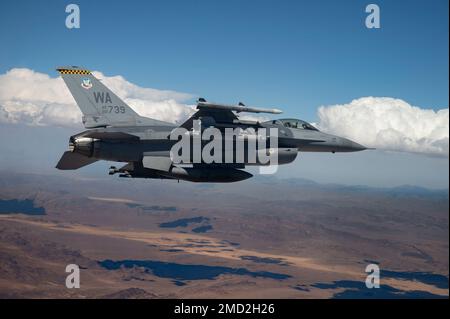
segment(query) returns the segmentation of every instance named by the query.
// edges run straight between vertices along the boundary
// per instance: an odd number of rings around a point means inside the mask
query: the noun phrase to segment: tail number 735
[[[102,106],[102,112],[103,114],[114,113],[118,113],[116,114],[122,113],[122,114],[126,112],[126,110],[124,106]]]

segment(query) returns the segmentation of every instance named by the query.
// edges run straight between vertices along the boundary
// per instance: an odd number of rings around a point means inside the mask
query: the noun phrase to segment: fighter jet
[[[87,130],[69,137],[69,150],[64,153],[55,167],[61,170],[75,170],[100,160],[126,163],[123,167],[117,168],[112,166],[109,171],[110,176],[117,173],[120,177],[182,180],[194,182],[211,182],[220,183],[241,181],[254,176],[243,170],[248,165],[267,165],[259,160],[250,160],[250,156],[245,156],[243,161],[235,162],[236,156],[232,156],[233,162],[193,162],[174,163],[171,149],[178,141],[171,138],[171,132],[178,128],[184,128],[187,134],[193,139],[195,123],[200,123],[200,132],[212,127],[224,132],[228,129],[237,129],[243,134],[237,137],[244,139],[244,148],[249,147],[250,139],[246,133],[249,129],[258,132],[265,129],[267,139],[271,138],[272,129],[276,129],[277,149],[269,148],[262,150],[267,153],[277,153],[277,164],[285,164],[293,162],[299,152],[350,152],[366,150],[364,146],[345,138],[336,136],[322,132],[307,122],[297,119],[279,119],[262,122],[243,120],[237,116],[242,112],[279,114],[283,112],[278,109],[265,109],[246,106],[242,103],[231,105],[209,102],[202,98],[198,99],[195,113],[183,123],[179,125],[141,116],[109,89],[88,70],[75,66],[57,68],[83,114],[82,121]],[[224,151],[233,153],[234,148]]]

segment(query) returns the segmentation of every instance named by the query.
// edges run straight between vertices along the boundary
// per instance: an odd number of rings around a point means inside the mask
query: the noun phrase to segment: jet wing
[[[228,110],[210,110],[200,109],[188,119],[180,126],[188,130],[192,129],[194,120],[202,120],[202,124],[208,126],[213,125],[217,123],[234,123],[232,122],[239,119],[232,111]]]
[[[234,112],[238,113],[242,112],[259,113],[264,113],[279,114],[283,112],[278,109],[269,109],[250,107],[245,106],[241,101],[238,105],[218,104],[220,103],[207,102],[204,98],[200,98],[197,102],[197,107],[198,111],[180,126],[187,129],[191,129],[193,125],[193,120],[201,119],[204,124],[207,123],[206,126],[213,125],[216,123],[232,123],[238,121],[238,117]]]

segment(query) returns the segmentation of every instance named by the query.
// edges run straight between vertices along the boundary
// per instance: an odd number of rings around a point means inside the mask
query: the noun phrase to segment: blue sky
[[[231,103],[242,101],[250,105],[282,108],[284,116],[301,118],[313,122],[317,120],[317,108],[322,105],[344,104],[358,98],[370,96],[398,98],[424,109],[440,110],[449,106],[448,0],[417,1],[362,1],[358,0],[284,1],[267,0],[185,1],[14,1],[0,1],[0,75],[13,68],[28,68],[57,77],[55,67],[62,65],[81,65],[108,75],[122,75],[129,81],[143,87],[166,89],[203,96],[210,100]],[[385,186],[410,184],[448,189],[448,158],[402,153],[375,152],[365,154],[320,154],[302,154],[292,166],[282,168],[279,175],[289,177],[294,174],[323,182]],[[20,156],[34,169],[52,171],[59,156],[67,147],[68,135],[75,133],[67,129],[4,125],[0,142],[5,154],[0,160],[2,167],[15,166]],[[365,8],[368,3],[377,3],[381,11],[381,29],[366,29],[364,22],[366,17]],[[70,3],[79,4],[81,11],[81,29],[65,28],[65,6]],[[48,141],[41,154],[36,154],[36,145],[29,140]],[[14,134],[22,143],[11,143],[8,134]],[[63,135],[50,142],[51,131]],[[104,172],[109,164],[94,164]]]
[[[282,107],[288,116],[302,117],[314,121],[317,106],[348,102],[363,96],[389,96],[403,99],[414,105],[436,109],[448,106],[448,1],[376,1],[381,10],[381,29],[368,29],[364,27],[366,1],[233,1],[75,1],[81,8],[81,28],[69,30],[65,26],[65,7],[70,1],[2,1],[0,5],[0,35],[2,46],[0,53],[0,74],[13,67],[26,67],[55,75],[54,68],[59,65],[76,64],[99,70],[108,75],[121,74],[130,81],[145,87],[168,89],[205,96],[212,100],[232,102],[242,100],[250,104]]]

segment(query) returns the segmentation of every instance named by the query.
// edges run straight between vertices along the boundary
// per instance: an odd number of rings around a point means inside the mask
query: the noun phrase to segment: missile
[[[197,102],[197,109],[205,109],[226,110],[235,111],[239,113],[239,112],[262,113],[281,114],[283,111],[275,108],[271,109],[262,108],[250,107],[245,106],[241,101],[238,105],[232,105],[215,103],[213,102],[208,102],[203,98],[199,98]]]

